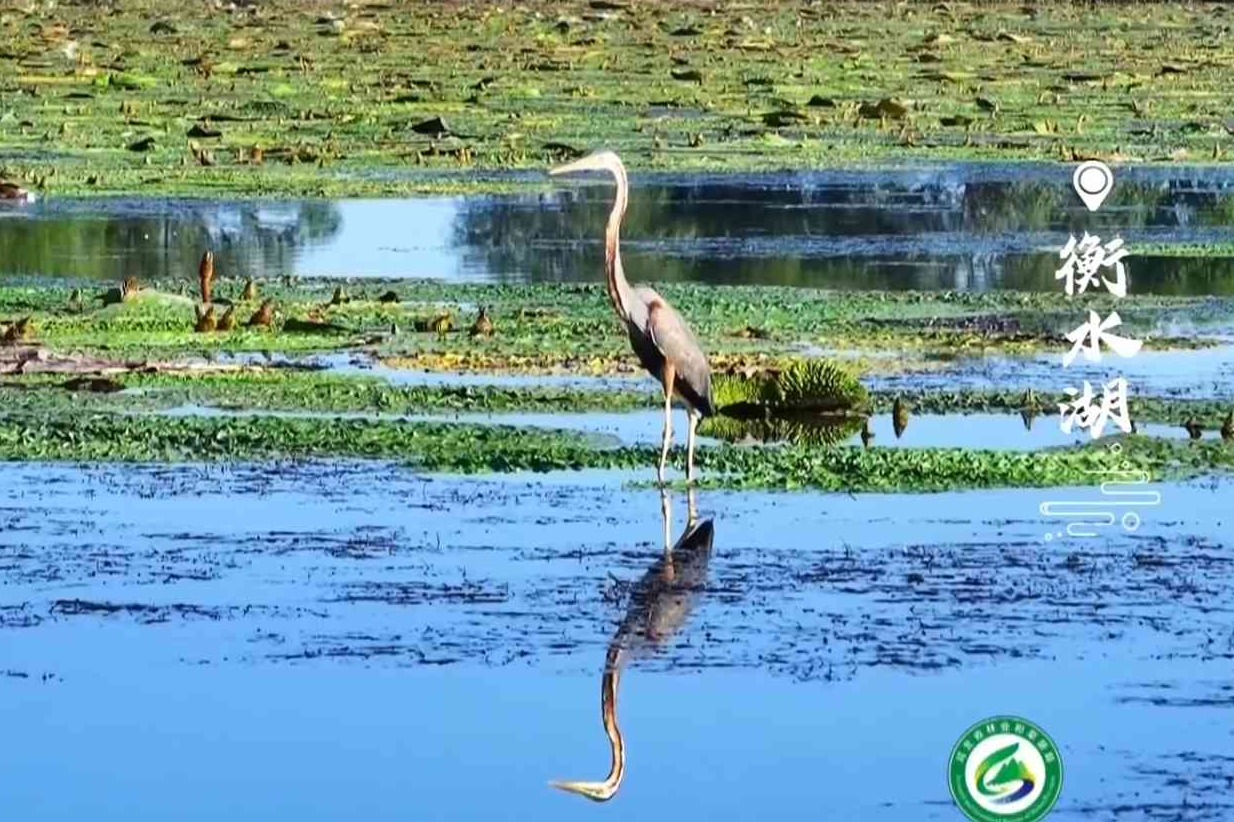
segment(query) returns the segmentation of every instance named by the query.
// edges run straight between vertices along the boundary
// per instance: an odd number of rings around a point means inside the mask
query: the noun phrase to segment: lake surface
[[[636,176],[623,235],[627,269],[634,280],[777,284],[852,289],[1055,290],[1058,252],[1070,234],[1087,230],[1109,239],[1117,233],[1128,242],[1133,293],[1234,294],[1234,258],[1199,259],[1136,254],[1135,244],[1224,244],[1234,242],[1234,171],[1215,169],[1116,169],[1116,189],[1098,214],[1089,213],[1074,194],[1065,167],[966,165],[848,173],[667,176]],[[0,208],[0,275],[102,278],[192,276],[204,248],[215,249],[221,276],[368,276],[523,282],[599,280],[601,269],[601,236],[612,194],[611,184],[577,179],[531,194],[481,197],[291,202],[111,199],[42,201],[32,206]]]
[[[1154,486],[1163,496],[1131,527],[1116,519],[1095,539],[1069,539],[1038,507],[1048,500],[1103,506],[1098,488],[903,495],[700,491],[696,502],[712,529],[709,547],[677,565],[687,583],[664,592],[664,546],[687,532],[685,496],[646,489],[653,469],[474,478],[426,475],[396,464],[341,461],[222,466],[0,464],[0,729],[0,816],[17,819],[453,820],[614,818],[647,820],[848,819],[863,822],[958,819],[944,780],[949,749],[975,720],[1014,711],[1042,725],[1060,744],[1067,774],[1057,820],[1223,822],[1234,817],[1234,698],[1230,683],[1234,586],[1228,478]],[[1133,292],[1234,293],[1234,269],[1228,261],[1135,256],[1135,243],[1232,243],[1234,173],[1170,169],[1120,172],[1113,199],[1095,216],[1077,202],[1064,169],[969,166],[876,173],[636,178],[624,252],[634,278],[866,288],[1055,289],[1056,248],[1081,229],[1128,238]],[[33,278],[193,277],[203,247],[214,248],[222,276],[386,276],[482,281],[597,280],[610,187],[586,182],[521,196],[345,202],[57,201],[0,210],[0,277]],[[1044,417],[1028,428],[1017,415],[914,415],[900,438],[886,413],[872,420],[876,447],[1050,448],[1083,439]],[[1231,398],[1234,346],[1193,351],[1149,352],[1115,366],[1140,392]],[[1021,358],[962,358],[937,371],[870,378],[870,386],[892,391],[1011,385],[1058,391],[1058,355]],[[610,760],[599,704],[606,655],[619,641],[632,647],[616,696],[630,762],[618,796],[605,808],[551,789],[550,779],[603,779]],[[427,374],[399,371],[347,354],[312,359],[406,384],[551,384],[652,389],[648,379]],[[466,419],[575,429],[617,444],[657,441],[658,411],[622,414],[517,414]],[[1104,384],[1110,373],[1078,362],[1069,376]],[[649,598],[666,620],[653,631],[641,613]],[[1184,437],[1181,426],[1143,426],[1151,434]],[[1194,317],[1177,317],[1175,333],[1194,333]]]
[[[620,793],[606,809],[550,789],[549,779],[602,779],[609,761],[598,705],[606,647],[621,632],[631,595],[663,552],[663,511],[657,491],[624,489],[618,476],[570,474],[569,481],[427,477],[393,465],[309,463],[274,467],[0,465],[0,722],[9,743],[0,750],[0,807],[14,819],[392,819],[681,819],[818,818],[822,808],[852,820],[956,819],[943,776],[950,747],[976,719],[1014,709],[1042,725],[1062,746],[1067,782],[1054,818],[1080,820],[1230,819],[1234,740],[1228,670],[1234,573],[1227,546],[1229,482],[1163,486],[1165,502],[1138,530],[1072,544],[1043,542],[1039,491],[997,491],[916,496],[699,493],[699,512],[714,523],[713,539],[687,614],[659,644],[626,664],[617,697],[630,765]],[[678,493],[668,513],[673,539],[685,529],[686,504]]]

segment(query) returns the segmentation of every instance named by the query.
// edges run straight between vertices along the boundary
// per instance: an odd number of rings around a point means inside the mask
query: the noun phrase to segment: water
[[[1130,395],[1165,396],[1196,399],[1205,398],[1234,399],[1234,345],[1221,345],[1197,350],[1143,351],[1128,359],[1105,356],[1101,363],[1088,363],[1080,356],[1066,368],[1061,365],[1065,350],[1052,354],[1016,358],[996,356],[958,359],[951,367],[935,372],[871,376],[865,380],[869,387],[881,390],[982,390],[992,386],[1010,386],[1053,394],[1072,388],[1079,390],[1087,380],[1099,394],[1103,386],[1120,377],[1127,379]]]
[[[1132,291],[1183,294],[1234,294],[1234,258],[1184,259],[1134,254],[1136,243],[1228,243],[1234,241],[1234,171],[1204,169],[1119,169],[1115,190],[1099,214],[1089,214],[1074,195],[1065,168],[965,165],[868,172],[636,178],[622,244],[629,272],[635,280],[776,284],[855,289],[1056,290],[1057,251],[1071,232],[1118,233],[1130,243]],[[478,281],[582,281],[599,279],[601,232],[612,194],[611,185],[574,181],[534,194],[445,198],[289,202],[117,199],[56,201],[0,210],[0,276],[119,278],[194,274],[203,248],[214,248],[222,276],[330,275],[433,278]]]
[[[609,758],[598,710],[603,660],[635,586],[663,551],[662,509],[656,491],[624,490],[613,476],[567,485],[508,477],[487,481],[425,476],[387,465],[309,463],[274,467],[0,465],[0,720],[10,743],[0,751],[0,805],[11,818],[97,819],[490,819],[504,815],[560,821],[598,812],[633,819],[817,818],[820,806],[853,820],[954,819],[943,773],[950,746],[975,719],[1012,709],[1043,725],[1061,745],[1068,774],[1057,819],[1228,819],[1231,735],[1228,669],[1233,578],[1227,549],[1229,482],[1164,486],[1165,501],[1134,534],[1115,530],[1087,544],[1043,543],[1038,491],[993,491],[916,496],[702,493],[697,503],[716,531],[692,610],[655,652],[631,660],[619,684],[618,710],[630,757],[626,780],[608,810],[549,789],[550,778],[602,778]],[[672,534],[683,531],[686,506],[677,494],[668,515]]]
[[[1061,744],[1068,775],[1055,819],[1216,822],[1234,817],[1234,730],[1228,670],[1234,651],[1228,478],[1169,484],[1136,531],[1108,527],[1097,540],[1057,541],[1037,507],[1045,500],[1090,499],[1094,489],[1009,490],[920,495],[701,492],[697,503],[716,531],[697,584],[656,598],[660,641],[645,641],[621,676],[617,702],[630,765],[618,796],[603,810],[548,788],[549,779],[602,779],[610,756],[600,717],[601,674],[610,643],[628,634],[638,593],[662,578],[664,541],[685,532],[686,503],[677,493],[666,520],[647,469],[470,478],[424,475],[395,464],[342,461],[247,466],[79,466],[0,463],[0,729],[0,813],[15,819],[495,819],[573,820],[596,812],[629,819],[837,818],[868,822],[956,819],[943,776],[948,752],[964,729],[983,716],[1014,711],[1042,724]],[[1071,230],[1116,231],[1135,242],[1229,242],[1233,173],[1217,170],[1126,170],[1099,216],[1081,210],[1063,169],[975,166],[845,174],[636,178],[627,231],[627,265],[635,279],[776,283],[852,288],[1056,289],[1054,252]],[[332,274],[504,281],[596,280],[609,187],[577,183],[535,195],[369,202],[54,201],[0,212],[0,277],[192,277],[203,247],[215,248],[223,277]],[[875,447],[1047,448],[1083,439],[1043,417],[1028,431],[1016,415],[914,415],[898,440],[887,414],[874,418]],[[889,390],[1017,384],[1047,392],[1112,373],[1079,362],[1063,373],[1056,356],[960,360],[943,372],[871,379]],[[1148,352],[1110,366],[1144,393],[1229,397],[1233,346],[1190,352]],[[658,441],[659,411],[450,416],[455,419],[574,428],[620,444]],[[1132,258],[1133,292],[1234,293],[1230,261]],[[552,384],[654,390],[647,378],[504,377],[404,373],[349,355],[323,355],[317,364],[406,383]],[[1141,426],[1153,435],[1185,436],[1180,427]]]

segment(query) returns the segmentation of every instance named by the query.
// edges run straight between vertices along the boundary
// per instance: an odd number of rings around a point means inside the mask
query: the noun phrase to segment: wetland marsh
[[[138,200],[48,202],[2,215],[0,312],[8,323],[30,316],[28,336],[4,349],[0,420],[5,720],[22,753],[5,759],[4,806],[71,820],[88,807],[159,819],[186,792],[203,795],[196,815],[260,818],[291,808],[309,818],[405,816],[408,790],[426,818],[490,818],[512,802],[544,818],[575,818],[579,807],[543,785],[549,778],[588,776],[605,763],[595,706],[607,641],[662,545],[663,521],[652,479],[660,426],[654,385],[634,369],[596,276],[603,190],[586,186],[562,195],[392,202],[387,223],[379,204]],[[1221,620],[1231,584],[1225,506],[1234,449],[1218,432],[1229,409],[1231,303],[1221,273],[1174,270],[1169,242],[1225,241],[1221,219],[1179,220],[1179,212],[1220,215],[1228,197],[1219,174],[1149,177],[1109,224],[1163,244],[1122,312],[1150,349],[1130,362],[1138,434],[1118,439],[1125,459],[1152,475],[1166,500],[1134,531],[1109,528],[1101,541],[1049,541],[1041,501],[1090,495],[1082,487],[1112,463],[1107,442],[1059,430],[1061,340],[1076,310],[1044,280],[1014,273],[1053,265],[1047,245],[1082,221],[1070,204],[1029,218],[1009,203],[996,231],[965,192],[992,169],[953,167],[932,176],[870,173],[785,193],[783,177],[669,182],[636,197],[633,213],[647,209],[645,236],[632,236],[629,268],[667,272],[662,288],[696,326],[732,397],[746,396],[745,373],[823,358],[856,379],[871,441],[856,417],[825,425],[727,420],[703,429],[699,507],[716,532],[691,619],[653,656],[630,663],[619,698],[631,756],[622,812],[653,815],[692,783],[713,818],[756,805],[795,818],[823,792],[856,819],[948,818],[952,811],[929,768],[973,715],[1015,707],[1065,739],[1069,784],[1057,815],[1077,819],[1225,818],[1229,698],[1221,679],[1234,639]],[[266,298],[279,306],[271,327],[194,332],[196,255],[203,245],[217,249],[216,301],[251,315]],[[379,228],[427,213],[449,214],[388,253],[361,254]],[[830,787],[767,792],[773,760],[779,775],[844,762]],[[892,763],[923,772],[873,801],[874,776]],[[928,273],[977,252],[989,275],[961,280]],[[54,759],[77,791],[52,799],[37,786]],[[109,296],[128,259],[142,275],[128,300]],[[744,774],[717,807],[711,773],[726,767]],[[908,692],[930,710],[887,713],[879,706]],[[708,283],[695,274],[728,266],[747,284]],[[468,773],[493,772],[492,793],[467,792]],[[495,322],[492,337],[468,333],[481,305]],[[684,528],[683,495],[675,487],[670,532]],[[294,797],[306,778],[321,788],[310,806]],[[118,781],[104,763],[119,753],[131,765]],[[889,246],[855,263],[841,248]],[[319,262],[357,260],[353,277]],[[912,409],[905,428],[894,419],[897,401]],[[722,215],[735,200],[750,223]],[[1205,428],[1197,443],[1182,426],[1191,420]],[[896,226],[919,247],[897,249]],[[818,278],[831,289],[781,284]],[[919,742],[895,742],[908,722]],[[1128,726],[1154,728],[1152,746]],[[994,236],[1002,251],[974,250]]]

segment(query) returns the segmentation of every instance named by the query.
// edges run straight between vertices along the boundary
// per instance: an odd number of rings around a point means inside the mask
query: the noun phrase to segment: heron
[[[707,357],[688,324],[666,299],[648,286],[631,286],[625,275],[619,250],[619,233],[628,203],[629,187],[626,171],[620,158],[612,151],[601,151],[549,170],[553,176],[586,171],[605,171],[612,175],[616,183],[616,196],[605,230],[605,267],[607,291],[618,316],[624,322],[632,349],[645,369],[662,384],[664,395],[664,428],[658,480],[664,484],[668,454],[673,439],[671,411],[674,397],[680,398],[688,409],[687,482],[694,482],[694,452],[697,426],[700,420],[715,413],[711,390],[711,372]]]
[[[213,285],[215,276],[214,257],[213,252],[208,249],[203,253],[199,266],[199,282],[202,300],[207,305],[213,303]]]
[[[608,776],[603,781],[553,781],[553,787],[599,802],[609,801],[619,790],[626,771],[626,751],[625,740],[617,719],[617,695],[622,668],[629,659],[660,647],[685,624],[698,593],[704,588],[714,537],[713,520],[698,521],[692,488],[689,492],[689,519],[685,532],[670,549],[671,507],[666,491],[662,489],[661,496],[664,521],[664,553],[634,586],[626,614],[608,647],[601,683],[601,709],[602,723],[610,744],[611,764]]]
[[[8,181],[0,180],[0,200],[4,200],[19,203],[34,203],[37,198],[34,193],[14,183]]]

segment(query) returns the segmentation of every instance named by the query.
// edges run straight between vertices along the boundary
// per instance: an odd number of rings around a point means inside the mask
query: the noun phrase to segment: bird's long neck
[[[629,317],[634,301],[632,289],[625,276],[620,254],[619,241],[620,228],[628,205],[628,180],[624,167],[619,164],[611,170],[616,180],[617,190],[615,201],[606,226],[605,265],[607,288],[616,311],[624,320]]]
[[[602,720],[606,735],[609,739],[611,751],[611,765],[609,775],[602,782],[588,782],[576,781],[551,783],[554,787],[584,796],[596,802],[608,801],[616,794],[624,778],[626,766],[626,755],[623,735],[617,721],[617,693],[622,662],[623,646],[621,640],[614,640],[609,650],[602,680],[601,698]]]
[[[617,694],[620,676],[620,648],[615,646],[610,649],[603,676],[601,700],[603,726],[610,743],[611,753],[611,766],[609,776],[603,781],[606,788],[615,794],[624,777],[626,765],[626,756],[624,739],[617,720]]]

